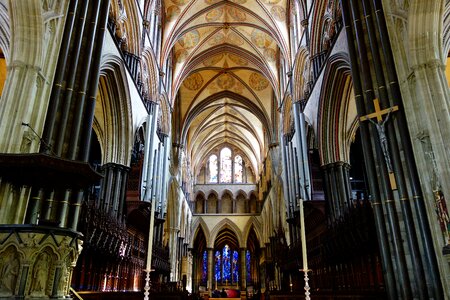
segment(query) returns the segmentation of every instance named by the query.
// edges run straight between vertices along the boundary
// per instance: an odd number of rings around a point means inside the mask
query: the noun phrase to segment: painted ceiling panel
[[[208,155],[226,145],[245,156],[244,159],[258,177],[264,156],[263,150],[268,148],[270,133],[277,129],[272,118],[279,93],[278,62],[281,56],[289,62],[287,45],[286,0],[167,0],[164,2],[167,21],[163,36],[163,60],[172,54],[176,63],[171,98],[171,103],[177,99],[181,117],[182,131],[182,140],[186,147],[186,152],[194,169],[198,171],[207,159]]]

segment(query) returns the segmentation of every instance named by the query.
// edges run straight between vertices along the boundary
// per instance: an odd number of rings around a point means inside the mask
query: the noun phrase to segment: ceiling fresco
[[[172,105],[177,105],[181,111],[182,140],[194,171],[198,172],[211,152],[225,145],[243,154],[245,161],[258,176],[262,165],[275,124],[272,117],[280,98],[279,67],[280,56],[289,61],[287,41],[288,33],[286,8],[287,0],[167,0],[164,2],[166,23],[163,38],[162,65],[172,53],[174,58],[173,68]]]

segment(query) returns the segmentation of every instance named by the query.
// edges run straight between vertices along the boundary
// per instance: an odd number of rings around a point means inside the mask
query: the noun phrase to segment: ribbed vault
[[[273,111],[277,108],[281,93],[279,67],[280,57],[289,62],[288,35],[286,8],[287,0],[165,0],[164,4],[167,22],[163,37],[162,56],[162,65],[169,60],[169,55],[174,57],[172,93],[170,101],[177,110],[181,127],[179,139],[185,147],[194,173],[201,168],[210,153],[225,145],[243,154],[255,175],[260,173],[262,162],[276,126]]]

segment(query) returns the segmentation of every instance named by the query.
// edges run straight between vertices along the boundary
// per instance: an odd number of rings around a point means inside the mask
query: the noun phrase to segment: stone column
[[[38,151],[41,139],[36,134],[41,135],[43,128],[48,105],[48,95],[51,89],[50,82],[52,81],[56,66],[52,59],[58,56],[69,1],[65,1],[54,14],[61,17],[55,18],[51,28],[45,24],[43,14],[49,13],[42,8],[42,3],[35,1],[20,0],[9,3],[8,12],[14,24],[10,33],[11,38],[9,52],[4,48],[8,63],[8,73],[5,83],[0,105],[0,135],[2,139],[0,146],[0,153],[29,153]],[[30,187],[14,187],[5,181],[1,181],[0,188],[0,223],[4,224],[13,223],[22,223],[24,218],[30,191]],[[29,99],[33,99],[32,105]],[[22,7],[27,7],[26,11]]]
[[[170,280],[173,281],[177,281],[178,279],[178,271],[177,273],[178,267],[177,253],[178,245],[178,237],[179,229],[177,228],[170,228],[170,238],[169,236],[170,242],[169,240],[170,258],[171,269]]]
[[[246,262],[246,248],[240,248],[240,273],[241,285],[240,283],[241,290],[246,290],[247,275]]]
[[[214,286],[215,282],[216,281],[213,282],[214,275],[213,277],[214,269],[214,265],[213,248],[207,248],[208,261],[206,262],[208,263],[207,270],[207,289],[211,292]]]

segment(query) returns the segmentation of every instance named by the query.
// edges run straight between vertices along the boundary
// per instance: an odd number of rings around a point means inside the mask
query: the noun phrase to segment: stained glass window
[[[220,251],[216,251],[215,254],[215,278],[216,282],[220,280],[221,278],[221,253]]]
[[[212,182],[217,183],[218,181],[218,171],[217,156],[215,155],[211,155],[209,159],[209,173],[210,175],[209,182]]]
[[[248,249],[246,252],[246,264],[247,280],[249,282],[251,282],[251,257],[250,252]]]
[[[239,256],[238,251],[234,251],[226,244],[222,249],[215,252],[215,279],[218,283],[227,284],[237,283],[239,279]]]
[[[203,252],[202,265],[202,282],[206,282],[207,280],[207,251],[205,251]]]
[[[243,181],[243,169],[242,158],[240,155],[236,155],[234,161],[234,182],[237,183],[242,183]]]
[[[230,254],[230,250],[228,245],[225,245],[223,249],[223,274],[222,281],[232,282],[231,281],[231,267]]]
[[[220,155],[220,182],[223,183],[231,183],[232,170],[232,166],[231,151],[229,148],[226,147],[221,150]]]
[[[239,263],[239,259],[238,253],[237,251],[233,251],[232,259],[232,263],[233,279],[233,283],[237,283],[239,280],[238,270]]]

